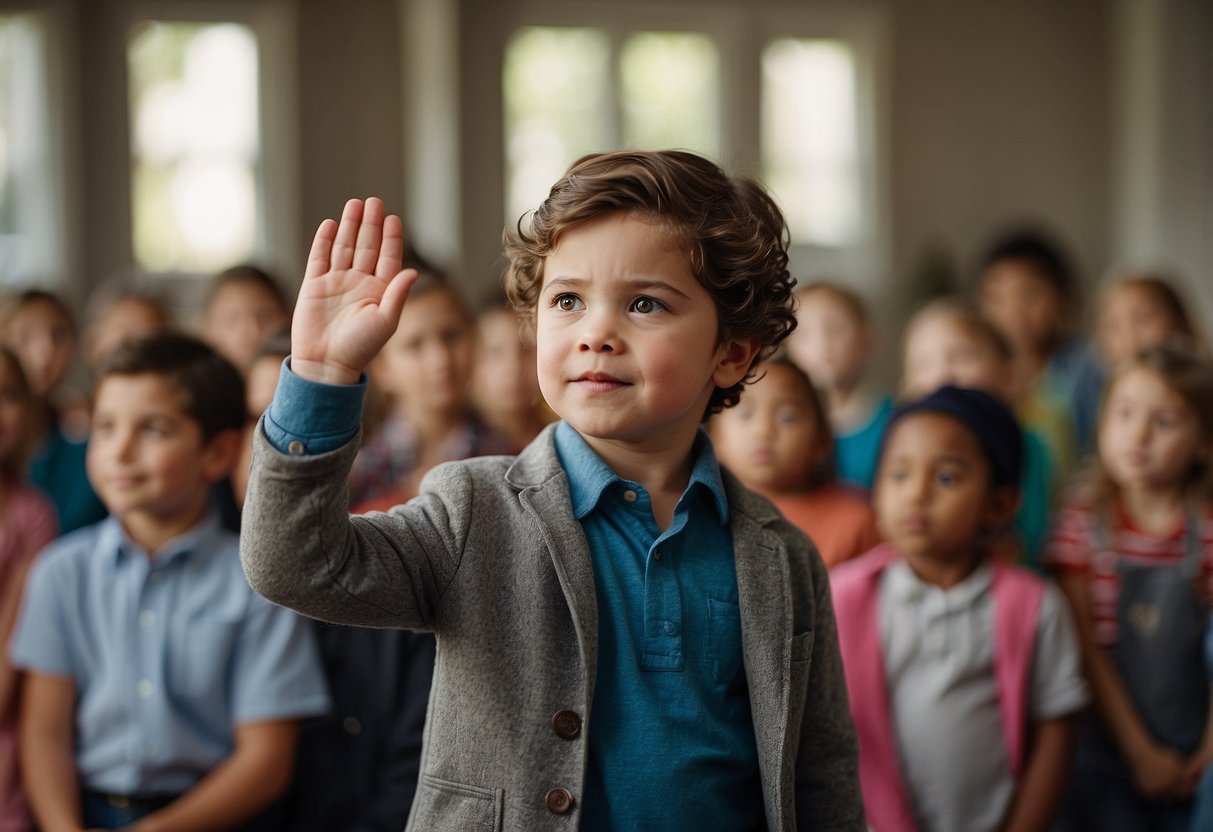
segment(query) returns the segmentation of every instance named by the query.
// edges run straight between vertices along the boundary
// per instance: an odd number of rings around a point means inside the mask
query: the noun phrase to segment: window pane
[[[719,58],[716,46],[710,38],[702,34],[645,32],[628,37],[620,54],[623,141],[626,146],[654,149],[677,148],[692,150],[714,158],[720,158],[719,100],[720,96]]]
[[[827,246],[844,246],[858,243],[863,235],[857,121],[855,61],[852,51],[841,42],[815,39],[783,39],[772,42],[764,51],[762,61],[762,154],[766,182],[785,213],[794,243]]]
[[[211,24],[150,22],[138,25],[129,43],[132,156],[133,246],[137,264],[150,271],[213,271],[251,257],[257,242],[260,140],[258,113],[258,60],[256,39],[248,27],[231,23]]]
[[[57,212],[56,178],[51,168],[52,142],[48,126],[44,32],[37,15],[0,15],[0,283],[11,284],[61,279],[63,242],[59,235],[61,221]]]
[[[519,30],[506,47],[503,82],[507,178],[506,205],[508,223],[513,223],[526,211],[534,208],[545,198],[552,184],[582,155],[604,149],[609,141],[609,43],[603,31],[587,28],[529,27]]]

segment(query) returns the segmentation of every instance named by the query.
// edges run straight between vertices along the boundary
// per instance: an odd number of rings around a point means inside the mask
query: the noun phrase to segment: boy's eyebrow
[[[687,294],[668,282],[654,278],[637,278],[635,279],[620,281],[627,287],[635,291],[662,289],[685,299],[690,298]],[[591,279],[585,278],[563,277],[556,277],[548,281],[544,288],[545,292],[554,287],[568,289],[575,289],[591,283]]]

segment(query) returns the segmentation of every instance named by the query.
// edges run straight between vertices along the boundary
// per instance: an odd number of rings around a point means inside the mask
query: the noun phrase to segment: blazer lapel
[[[789,747],[788,720],[792,692],[790,688],[792,609],[786,551],[779,537],[761,524],[766,518],[760,507],[755,514],[750,510],[755,506],[739,488],[729,487],[729,494],[742,629],[744,663],[748,684],[768,818],[772,829],[782,828],[782,801],[778,793],[791,783],[786,752]]]

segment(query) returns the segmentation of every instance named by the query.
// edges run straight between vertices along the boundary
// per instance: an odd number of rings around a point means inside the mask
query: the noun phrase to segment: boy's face
[[[1207,458],[1209,451],[1208,442],[1202,435],[1198,417],[1183,398],[1155,372],[1141,367],[1130,370],[1112,383],[1100,422],[1098,443],[1101,460],[1111,479],[1122,488],[1154,490],[1183,487],[1190,469],[1195,462]]]
[[[408,300],[404,307],[398,327],[381,352],[375,369],[376,379],[384,389],[399,397],[406,408],[417,413],[450,413],[464,408],[474,362],[474,345],[471,325],[462,306],[448,291],[435,289]]]
[[[53,305],[39,300],[25,306],[13,316],[6,334],[6,343],[20,360],[34,396],[41,399],[46,398],[66,376],[74,359],[75,339],[71,325]]]
[[[197,517],[205,506],[208,486],[228,473],[236,445],[219,441],[220,436],[205,444],[199,423],[182,409],[182,394],[156,374],[134,375],[113,375],[104,377],[96,393],[92,425],[87,454],[87,466],[90,482],[109,510],[125,522],[137,519],[167,525]]]
[[[746,486],[767,493],[784,493],[806,490],[815,465],[825,451],[827,426],[820,425],[803,382],[791,367],[772,363],[759,371],[766,375],[748,385],[739,403],[715,416],[712,421],[712,435],[719,460],[739,477]]]
[[[1012,259],[992,263],[982,276],[978,300],[981,312],[1002,331],[1017,353],[1032,355],[1041,352],[1052,340],[1061,326],[1063,300],[1053,283],[1042,276],[1027,262]]]
[[[873,499],[878,525],[884,538],[908,558],[950,564],[976,555],[982,532],[997,530],[1009,519],[1005,492],[1010,492],[1013,512],[1014,490],[992,488],[990,466],[978,440],[966,426],[949,416],[925,411],[906,415],[894,423],[886,442],[874,486]]]
[[[265,287],[255,283],[238,281],[227,284],[217,292],[206,312],[203,329],[204,336],[209,343],[243,372],[261,344],[269,335],[289,325],[290,319],[288,311],[282,307],[277,297]]]
[[[852,309],[845,301],[826,291],[815,291],[801,296],[797,316],[797,327],[786,340],[788,351],[795,362],[822,388],[830,389],[853,386],[862,378],[872,347],[870,334],[864,323],[856,318]]]
[[[958,322],[943,316],[923,321],[911,331],[906,343],[903,379],[903,391],[908,398],[920,398],[948,384],[983,391],[1008,401],[1011,397],[1010,368],[991,344],[970,334]]]
[[[1097,325],[1097,338],[1101,352],[1106,363],[1111,366],[1129,357],[1142,348],[1161,344],[1178,331],[1178,323],[1170,312],[1159,303],[1149,291],[1138,286],[1122,286],[1111,291],[1101,308]]]
[[[533,408],[539,400],[540,394],[537,375],[535,346],[532,339],[523,337],[518,317],[509,310],[497,310],[481,315],[478,325],[479,338],[473,387],[481,410],[512,414],[523,413]]]
[[[593,445],[609,442],[648,448],[681,447],[695,435],[714,389],[739,383],[758,347],[749,341],[718,340],[719,322],[714,300],[692,273],[689,255],[662,224],[622,213],[603,216],[566,232],[546,261],[536,313],[537,360],[541,391],[551,408],[580,432]]]

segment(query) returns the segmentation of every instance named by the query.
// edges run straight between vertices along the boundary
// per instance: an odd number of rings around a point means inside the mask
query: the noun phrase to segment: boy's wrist
[[[304,359],[292,355],[290,363],[291,371],[303,379],[318,383],[337,385],[348,385],[357,384],[361,378],[361,372],[323,362]]]

